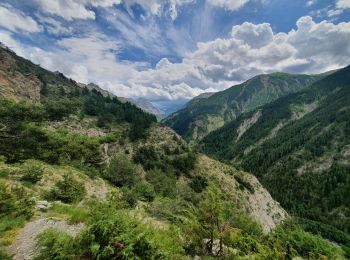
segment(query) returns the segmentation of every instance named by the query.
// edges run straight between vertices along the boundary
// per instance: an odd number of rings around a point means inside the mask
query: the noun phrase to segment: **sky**
[[[202,93],[220,91],[260,74],[279,71],[293,73],[319,73],[350,65],[350,0],[167,0],[0,0],[0,41],[18,54],[51,71],[59,71],[81,83],[94,83],[118,96],[132,98],[146,98],[159,108],[167,111]]]

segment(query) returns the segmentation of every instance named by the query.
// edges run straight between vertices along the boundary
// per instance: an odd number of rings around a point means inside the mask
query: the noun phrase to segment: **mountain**
[[[295,75],[283,73],[272,73],[274,74],[260,75],[255,77],[239,85],[230,88],[224,91],[213,94],[205,98],[196,99],[188,104],[182,109],[170,115],[164,120],[164,124],[173,129],[187,140],[200,140],[209,133],[238,117],[242,113],[251,111],[258,107],[273,101],[288,94],[297,92],[322,77],[317,75]]]
[[[111,97],[115,97],[117,96],[113,94],[108,91],[105,90],[98,86],[97,84],[93,83],[86,84],[80,83],[78,83],[79,86],[83,88],[86,88],[91,91],[94,90],[95,90],[100,93],[104,96],[107,97],[107,96]],[[121,101],[123,101],[122,99]]]
[[[253,175],[228,164],[210,158],[191,149],[190,145],[172,130],[156,122],[156,117],[127,102],[122,102],[116,97],[105,96],[95,88],[83,88],[63,75],[50,72],[41,68],[5,49],[0,48],[2,85],[4,91],[0,100],[0,259],[18,259],[36,255],[38,259],[103,259],[177,259],[210,258],[233,259],[237,258],[258,259],[278,259],[314,256],[320,258],[340,259],[348,257],[344,240],[348,236],[332,238],[332,243],[303,229],[272,197],[269,193]]]
[[[148,113],[153,114],[160,118],[164,117],[163,116],[163,114],[161,110],[154,106],[151,102],[146,99],[142,98],[138,98],[136,99],[126,99],[130,102],[143,110]]]
[[[90,90],[95,90],[102,94],[103,96],[108,97],[106,96],[113,97],[117,97],[121,102],[126,103],[124,102],[129,102],[134,105],[140,108],[144,111],[151,114],[155,115],[159,118],[163,118],[162,112],[146,99],[142,98],[134,99],[130,98],[118,97],[110,92],[103,89],[96,84],[92,83],[87,84],[79,83],[78,84],[81,88],[86,88]]]
[[[328,224],[349,234],[350,230],[350,105],[350,65],[314,83],[309,87],[299,92],[284,97],[250,112],[246,113],[205,137],[200,144],[202,151],[216,158],[229,161],[256,175],[277,201],[291,213],[303,218]]]

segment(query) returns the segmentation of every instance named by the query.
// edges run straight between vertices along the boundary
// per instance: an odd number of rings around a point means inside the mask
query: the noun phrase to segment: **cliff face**
[[[21,72],[16,63],[16,60],[7,52],[2,49],[0,51],[0,96],[16,100],[26,100],[36,102],[40,101],[40,94],[41,84],[40,80],[29,72],[27,73]]]

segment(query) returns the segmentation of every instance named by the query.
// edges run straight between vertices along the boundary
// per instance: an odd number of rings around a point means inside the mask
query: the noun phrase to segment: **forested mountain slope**
[[[283,73],[272,73],[274,74],[260,75],[255,77],[239,85],[230,88],[224,91],[216,93],[205,98],[195,99],[193,103],[192,100],[186,107],[170,115],[164,120],[164,124],[170,127],[187,140],[200,140],[209,133],[238,117],[242,113],[251,111],[258,107],[271,102],[279,98],[288,94],[297,92],[315,81],[323,77],[322,75],[295,75]]]
[[[227,160],[240,165],[244,170],[254,173],[276,200],[292,213],[301,217],[329,224],[345,232],[350,233],[350,106],[350,65],[313,84],[308,88],[300,92],[283,97],[272,103],[251,112],[244,114],[232,122],[213,132],[203,139],[201,143],[201,149],[206,153],[223,160]]]

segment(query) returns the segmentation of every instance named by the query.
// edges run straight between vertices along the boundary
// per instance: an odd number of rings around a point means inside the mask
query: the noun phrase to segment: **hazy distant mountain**
[[[138,98],[136,99],[126,99],[130,102],[140,108],[149,113],[156,115],[156,116],[163,117],[163,114],[161,110],[154,106],[151,102],[144,98]]]

